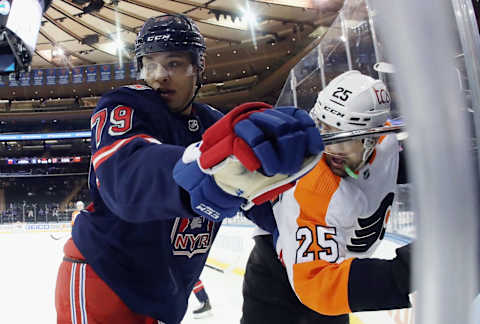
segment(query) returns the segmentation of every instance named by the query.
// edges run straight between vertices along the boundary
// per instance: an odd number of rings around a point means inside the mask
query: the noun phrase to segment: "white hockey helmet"
[[[384,83],[380,80],[374,79],[355,70],[351,70],[343,73],[332,80],[319,94],[313,108],[310,112],[310,116],[319,124],[320,122],[345,131],[383,126],[389,115],[391,97]]]
[[[75,205],[77,210],[83,210],[85,206],[83,202],[81,201],[77,201]]]

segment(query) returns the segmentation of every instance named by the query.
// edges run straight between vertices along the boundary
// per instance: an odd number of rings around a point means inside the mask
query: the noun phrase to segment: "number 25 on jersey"
[[[316,234],[315,236],[311,228],[307,227],[299,227],[296,234],[297,241],[300,241],[300,245],[297,250],[296,259],[296,263],[301,263],[313,261],[319,259],[333,263],[337,261],[339,256],[338,244],[333,237],[337,234],[335,227],[316,225],[315,228]],[[312,251],[312,243],[319,247],[318,251]],[[316,238],[316,242],[314,244],[314,237]]]

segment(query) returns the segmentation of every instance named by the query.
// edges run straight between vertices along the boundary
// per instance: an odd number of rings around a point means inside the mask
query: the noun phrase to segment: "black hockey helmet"
[[[137,37],[135,45],[135,54],[137,62],[137,70],[140,71],[142,67],[142,57],[151,53],[171,51],[189,51],[192,55],[192,62],[203,71],[204,67],[204,56],[206,48],[205,41],[198,28],[194,22],[186,16],[179,14],[168,14],[148,19],[143,26]]]

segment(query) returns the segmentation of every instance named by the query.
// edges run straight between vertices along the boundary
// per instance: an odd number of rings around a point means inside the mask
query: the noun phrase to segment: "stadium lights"
[[[251,9],[248,0],[246,2],[246,6],[243,10],[242,8],[243,13],[242,20],[244,19],[247,23],[249,27],[253,45],[254,45],[254,49],[257,50],[258,49],[256,40],[255,29],[257,25],[257,16]]]
[[[243,11],[242,20],[246,20],[244,21],[250,26],[256,26],[257,24],[257,15],[252,11],[248,5],[248,1],[247,3],[247,8],[243,9]]]
[[[124,49],[125,45],[122,40],[117,38],[117,39],[114,40],[115,46],[117,51],[120,51]]]
[[[121,39],[121,29],[120,16],[118,12],[118,3],[116,3],[114,9],[115,15],[116,35],[115,39],[116,47],[116,52],[118,55],[119,65],[123,67],[123,60],[122,53],[124,50],[124,44]]]
[[[113,36],[112,35],[109,42],[104,42],[106,43],[99,44],[99,47],[104,51],[108,53],[113,56],[118,56],[119,58],[127,51],[128,45],[121,40]]]
[[[59,57],[64,56],[65,52],[64,51],[61,47],[54,47],[52,50],[52,57]]]

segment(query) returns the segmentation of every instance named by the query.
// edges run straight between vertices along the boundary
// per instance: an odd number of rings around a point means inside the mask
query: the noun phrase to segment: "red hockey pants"
[[[123,302],[94,271],[85,261],[83,257],[70,237],[64,247],[65,260],[61,264],[59,270],[56,284],[55,303],[57,314],[57,324],[113,324],[157,324],[157,321],[149,317],[132,312]]]

